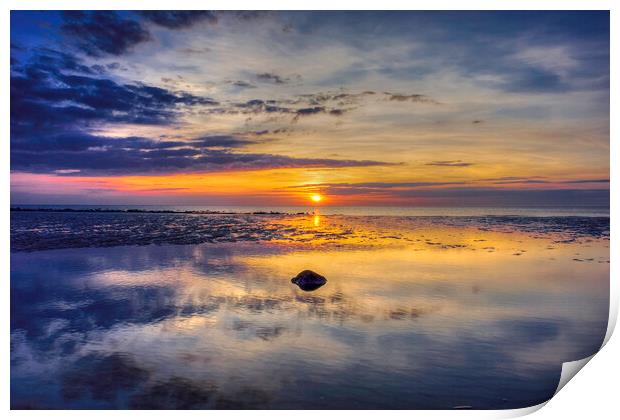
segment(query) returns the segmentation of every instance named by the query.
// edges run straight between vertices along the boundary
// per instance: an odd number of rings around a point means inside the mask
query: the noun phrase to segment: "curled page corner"
[[[592,355],[585,358],[573,361],[563,363],[562,366],[561,376],[557,387],[554,393],[554,397],[584,366],[595,356],[596,353]]]
[[[523,417],[531,414],[539,410],[547,404],[549,400],[532,406],[527,407],[507,410],[502,411],[498,414],[497,418],[514,418]]]
[[[609,316],[606,334],[602,343],[601,348],[605,346],[608,342],[612,335],[615,329],[616,324],[618,315],[618,295],[613,282],[610,282],[610,296],[612,297],[610,301]]]

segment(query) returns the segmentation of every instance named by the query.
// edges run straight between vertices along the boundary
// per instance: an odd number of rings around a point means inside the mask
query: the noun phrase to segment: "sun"
[[[311,200],[317,203],[321,201],[322,201],[323,197],[319,194],[314,194],[310,197],[311,199]]]

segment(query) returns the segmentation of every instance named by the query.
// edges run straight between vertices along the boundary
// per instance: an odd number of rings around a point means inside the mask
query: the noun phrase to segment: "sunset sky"
[[[551,206],[608,205],[609,197],[609,12],[190,12],[43,12],[11,12],[11,204],[158,204],[275,206],[307,204],[312,194],[322,193],[325,205]]]

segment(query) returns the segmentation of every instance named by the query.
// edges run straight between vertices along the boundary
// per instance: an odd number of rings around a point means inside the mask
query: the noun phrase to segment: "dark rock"
[[[326,278],[310,270],[304,270],[292,279],[291,278],[291,282],[297,285],[301,289],[305,291],[312,291],[317,289],[323,286],[327,282]]]

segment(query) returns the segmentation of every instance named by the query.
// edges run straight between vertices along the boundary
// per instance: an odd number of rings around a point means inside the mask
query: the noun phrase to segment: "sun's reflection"
[[[313,224],[316,228],[317,227],[320,225],[320,215],[317,213],[315,213],[313,217]]]

